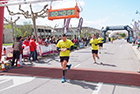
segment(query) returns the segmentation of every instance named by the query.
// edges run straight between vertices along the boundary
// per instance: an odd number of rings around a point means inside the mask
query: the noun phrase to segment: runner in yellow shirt
[[[103,47],[103,39],[100,34],[98,40],[99,48],[99,52],[101,55],[101,50]]]
[[[63,34],[62,36],[62,40],[59,40],[58,44],[57,45],[57,50],[60,51],[60,59],[61,65],[63,69],[63,72],[62,83],[67,81],[65,80],[66,70],[67,72],[66,68],[69,70],[71,66],[71,64],[67,65],[69,59],[70,53],[71,48],[73,48],[73,44],[74,45],[71,40],[70,40],[66,38],[66,34]]]
[[[111,36],[111,43],[113,43],[113,38]]]
[[[95,64],[96,62],[95,55],[99,60],[98,51],[98,38],[97,40],[94,33],[92,36],[92,39],[90,40],[90,44],[92,48],[92,53],[94,61]]]

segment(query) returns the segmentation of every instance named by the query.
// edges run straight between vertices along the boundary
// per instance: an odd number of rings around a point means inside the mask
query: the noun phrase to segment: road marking
[[[97,85],[97,86],[93,92],[91,93],[94,94],[98,94],[103,84],[103,82],[99,82]]]
[[[4,90],[6,90],[13,87],[26,83],[27,83],[35,79],[35,77],[27,77],[13,76],[0,76],[1,77],[0,80],[7,79],[11,79],[13,83],[14,84],[10,86],[0,90],[0,92]]]
[[[75,66],[73,67],[75,68],[81,65],[82,64],[79,64]]]

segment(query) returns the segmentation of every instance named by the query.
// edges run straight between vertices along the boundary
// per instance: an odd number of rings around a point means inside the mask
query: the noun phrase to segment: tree
[[[13,22],[12,18],[12,16],[10,20],[7,20],[4,16],[4,20],[10,24],[11,26],[12,31],[12,35],[14,40],[15,41],[14,37],[15,39],[14,31],[15,33],[14,29],[14,25],[16,22],[17,21],[21,18],[19,17],[15,20]]]
[[[23,24],[20,28],[20,29],[22,32],[22,36],[25,37],[26,37],[32,34],[32,27],[31,22],[25,22],[27,21],[23,22]]]
[[[125,37],[127,35],[124,33],[122,34],[117,34],[120,35],[121,37]]]
[[[35,12],[34,14],[31,3],[30,5],[30,8],[31,14],[29,14],[29,11],[27,11],[25,12],[22,8],[21,10],[21,5],[19,5],[19,10],[20,12],[15,13],[9,10],[8,6],[6,6],[7,9],[9,13],[9,15],[13,15],[11,16],[16,15],[22,15],[27,19],[32,19],[34,31],[36,40],[38,41],[36,42],[40,42],[38,40],[37,33],[36,20],[38,17],[44,18],[47,16],[43,14],[46,14],[48,10],[47,7],[49,5],[45,5],[43,8],[43,10],[42,8],[39,12]]]
[[[13,38],[19,37],[21,34],[22,36],[21,32],[22,31],[18,28],[14,26],[13,25],[14,32],[10,32],[12,36],[13,34],[14,37]],[[8,25],[4,25],[4,29],[12,29],[12,28],[11,24],[6,24]]]

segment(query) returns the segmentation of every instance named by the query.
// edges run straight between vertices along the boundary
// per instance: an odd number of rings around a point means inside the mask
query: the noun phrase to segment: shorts
[[[103,47],[103,43],[99,43],[99,47]]]
[[[93,53],[98,54],[98,50],[92,50],[92,55]]]
[[[68,63],[69,59],[69,56],[64,56],[66,57],[60,57],[60,62],[63,62],[65,59]]]

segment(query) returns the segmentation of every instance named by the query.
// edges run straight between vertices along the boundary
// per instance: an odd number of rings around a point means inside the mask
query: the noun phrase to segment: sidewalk
[[[132,46],[132,44],[130,44],[130,45],[135,53],[138,59],[140,60],[140,50],[137,49],[137,45]]]

